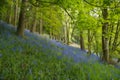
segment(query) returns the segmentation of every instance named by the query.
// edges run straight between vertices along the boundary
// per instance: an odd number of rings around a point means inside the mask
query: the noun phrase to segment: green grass
[[[71,60],[66,59],[68,58],[63,58],[59,60],[57,58],[55,55],[49,56],[43,53],[33,53],[35,52],[29,53],[13,53],[9,52],[9,55],[6,51],[2,51],[4,52],[2,58],[0,58],[0,78],[4,80],[120,80],[120,75],[119,77],[120,71],[112,66],[108,65],[99,64],[99,63],[94,64],[80,63],[79,64],[75,63]]]

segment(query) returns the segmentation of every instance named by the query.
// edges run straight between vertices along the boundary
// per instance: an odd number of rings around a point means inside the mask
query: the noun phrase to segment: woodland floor
[[[50,59],[57,57],[55,64],[57,64],[57,58],[59,62],[60,61],[64,59],[67,66],[68,68],[70,64],[71,65],[76,65],[78,64],[80,65],[85,64],[84,68],[82,68],[83,76],[84,76],[83,79],[81,77],[81,80],[101,80],[120,80],[120,70],[111,65],[103,65],[99,57],[93,54],[89,55],[88,55],[86,51],[83,51],[78,48],[77,48],[70,46],[64,44],[55,40],[52,40],[40,35],[31,33],[30,34],[29,30],[25,30],[25,37],[23,38],[19,37],[15,34],[16,30],[16,28],[11,25],[7,24],[6,23],[1,21],[0,24],[0,67],[2,67],[0,70],[1,75],[0,76],[0,80],[2,79],[4,80],[4,79],[8,80],[9,77],[11,80],[17,79],[18,75],[15,73],[13,73],[17,75],[15,76],[8,74],[10,73],[9,68],[11,67],[11,70],[13,67],[13,71],[16,70],[17,66],[15,65],[14,65],[18,55],[22,55],[20,54],[25,55],[23,54],[31,56],[35,54],[36,56],[32,61],[39,56],[41,55],[37,53],[43,53],[42,56],[45,54],[44,59],[41,58],[40,60],[42,61],[46,60],[46,65],[43,66],[49,65],[47,66],[51,66],[52,62],[50,65],[49,60],[47,63],[47,60],[45,56],[50,57]],[[61,78],[56,77],[56,79],[52,79],[55,77],[51,77],[50,79],[43,77],[46,75],[38,75],[44,78],[39,79],[41,80],[80,80],[79,76],[79,72],[77,73],[78,72],[74,69],[77,69],[79,70],[78,67],[76,68],[73,66],[72,70],[75,71],[75,75],[71,73],[73,72],[67,73],[63,73],[67,75],[68,78]],[[53,73],[51,73],[50,75],[58,75]],[[106,76],[102,78],[104,79],[100,79],[101,76]],[[63,69],[61,65],[60,63],[60,69]],[[100,74],[96,76],[95,76],[97,72]],[[10,65],[12,64],[12,60],[14,67]],[[16,57],[16,59],[11,59],[14,57]],[[89,69],[92,72],[90,73],[89,74]],[[73,76],[72,78],[68,77],[68,76]],[[36,68],[38,70],[42,68]],[[84,71],[84,69],[87,69],[87,71]],[[62,73],[61,75],[57,74],[62,77]],[[30,59],[31,61],[31,58],[28,58],[28,60]],[[8,66],[4,66],[8,64],[9,64]],[[95,67],[96,69],[95,72],[94,71]],[[31,80],[34,80],[32,77]],[[25,60],[26,61],[27,61],[26,57]],[[32,64],[31,62],[28,64]],[[53,64],[52,67],[53,68],[54,68]],[[24,78],[22,75],[22,74],[20,75]],[[27,79],[29,78],[24,77]],[[28,69],[28,68],[29,67],[25,68]],[[96,70],[100,70],[98,71],[96,71]],[[19,56],[18,59],[19,61]],[[38,58],[37,61],[39,60]],[[53,72],[55,71],[50,71]],[[10,59],[10,63],[9,61]],[[7,72],[8,70],[9,72]],[[59,70],[58,72],[60,72]],[[36,78],[38,78],[37,76]],[[17,56],[14,56],[15,55]],[[54,61],[53,62],[54,64]],[[98,66],[100,67],[97,67]],[[101,70],[102,69],[104,70]],[[44,73],[44,70],[43,71]],[[90,76],[92,77],[89,77]]]

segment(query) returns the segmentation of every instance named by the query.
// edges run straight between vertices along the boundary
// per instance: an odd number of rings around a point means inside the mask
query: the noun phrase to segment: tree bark
[[[17,34],[18,36],[22,36],[23,38],[24,34],[24,26],[25,16],[26,8],[26,4],[28,0],[22,0],[20,13],[19,18],[19,20],[17,30]]]
[[[80,32],[80,46],[81,50],[85,50],[85,48],[83,36],[83,32],[81,30]]]
[[[107,35],[108,33],[108,20],[107,22],[108,14],[108,10],[109,9],[106,8],[102,9],[102,11],[103,19],[106,21],[103,22],[102,29],[102,46],[103,54],[102,59],[107,62],[109,62],[109,40]]]

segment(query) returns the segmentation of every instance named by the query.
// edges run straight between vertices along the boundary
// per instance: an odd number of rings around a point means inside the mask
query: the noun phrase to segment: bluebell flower
[[[35,65],[37,65],[37,61],[35,60],[34,59],[32,63]]]
[[[1,59],[2,55],[0,52],[0,57]]]
[[[67,56],[69,58],[75,59],[73,60],[77,62],[79,61],[80,62],[87,62],[91,60],[91,61],[98,60],[99,58],[93,55],[90,55],[88,58],[87,53],[86,51],[83,51],[78,48],[73,47],[66,45],[65,45],[61,42],[55,40],[51,40],[48,38],[46,38],[38,34],[34,34],[29,31],[30,30],[25,30],[24,32],[27,37],[26,39],[21,38],[23,37],[18,37],[12,34],[12,33],[16,31],[16,28],[11,25],[7,24],[4,22],[0,22],[0,25],[2,25],[2,27],[0,27],[0,29],[3,29],[4,27],[4,31],[0,33],[2,33],[2,38],[4,39],[0,41],[4,43],[1,43],[0,45],[0,49],[6,49],[4,48],[11,49],[11,51],[16,52],[16,51],[21,52],[25,50],[23,49],[27,49],[33,52],[39,52],[43,51],[42,52],[50,55],[52,53],[56,53],[57,56],[57,53],[62,53],[61,56],[64,55],[62,56]],[[16,44],[14,45],[11,44]]]
[[[18,48],[19,53],[20,52],[24,51],[23,50],[23,49],[20,45]]]
[[[33,69],[29,68],[29,74],[32,74],[32,70]]]
[[[15,47],[13,47],[12,50],[14,52],[16,52],[17,48]]]

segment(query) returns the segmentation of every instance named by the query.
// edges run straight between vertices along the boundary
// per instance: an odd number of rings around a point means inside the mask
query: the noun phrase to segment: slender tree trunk
[[[32,27],[31,28],[31,32],[34,32],[32,33],[36,32],[36,29],[37,21],[35,17],[34,19],[33,22],[34,20]]]
[[[24,26],[25,16],[26,8],[26,4],[28,0],[22,0],[21,7],[21,11],[20,12],[18,25],[17,30],[17,35],[20,36],[24,36]]]
[[[50,37],[51,40],[52,38],[52,29],[50,27],[50,33],[49,31]]]
[[[35,10],[33,18],[33,24],[32,22],[33,26],[32,24],[31,29],[30,31],[34,33],[36,31],[37,19],[37,8],[35,8]]]
[[[120,27],[119,28],[120,20],[118,20],[116,31],[113,43],[112,47],[112,51],[114,51],[115,50],[117,46],[117,42],[119,37]]]
[[[88,31],[88,54],[91,54],[91,32],[89,28]]]
[[[69,34],[69,24],[67,27],[67,44],[69,45],[70,40],[69,39],[70,35]]]
[[[72,29],[71,36],[71,41],[74,33],[75,28],[76,28],[74,24]]]
[[[102,46],[103,54],[102,59],[107,62],[109,62],[109,40],[107,35],[108,33],[108,24],[107,20],[108,16],[108,10],[109,9],[106,8],[102,9],[102,11],[103,19],[106,21],[103,22],[102,29]]]
[[[32,20],[29,19],[28,22],[28,28],[30,32],[31,27],[32,23],[31,25],[32,21]]]
[[[40,34],[43,34],[43,24],[42,13],[41,14],[40,25]]]
[[[12,21],[12,13],[11,15],[12,9],[12,5],[10,5],[10,9],[8,9],[7,13],[6,20],[10,25]]]
[[[30,30],[28,29],[30,29],[29,26],[29,20],[27,20],[26,23],[26,29]]]
[[[80,32],[80,46],[81,50],[85,50],[85,48],[83,36],[83,32],[81,30]]]
[[[26,30],[27,28],[28,30],[28,21],[26,19],[24,25]]]
[[[67,43],[67,28],[65,24],[64,31],[64,43],[68,44]]]
[[[70,25],[69,21],[70,23],[70,18],[69,20],[66,13],[64,13],[66,20],[65,18],[65,23],[64,27],[65,25],[64,30],[64,37],[65,43],[69,45],[70,39],[69,41],[70,35],[70,30],[69,32]]]
[[[40,19],[40,32],[38,33],[43,34],[43,21],[44,20]]]
[[[97,55],[98,56],[100,55],[98,54],[99,52],[98,53],[99,47],[98,48],[99,45],[98,39],[97,36],[96,32],[97,34],[96,30],[94,33],[95,41],[95,52]]]
[[[110,34],[109,43],[109,49],[110,53],[112,49],[112,40],[113,36],[111,35]],[[114,29],[114,24],[113,26],[114,23],[112,21],[110,29],[110,33],[113,33]]]
[[[14,0],[14,26],[18,25],[17,24],[18,16],[18,0]]]

